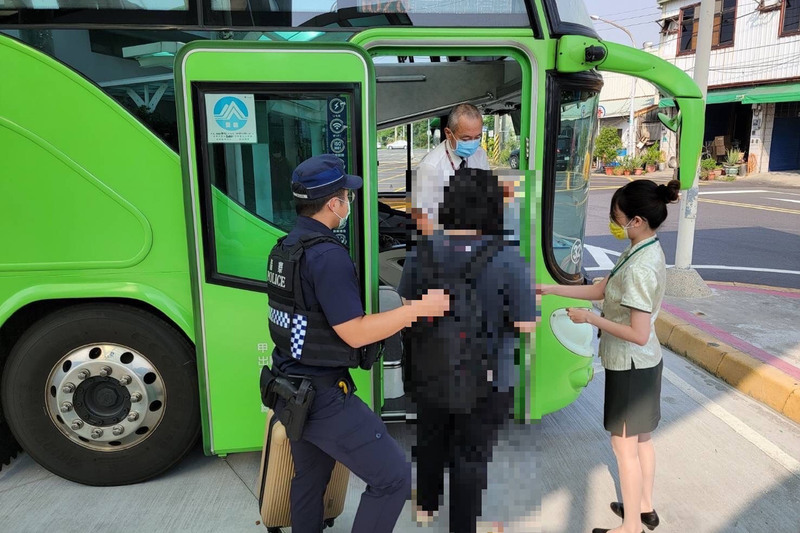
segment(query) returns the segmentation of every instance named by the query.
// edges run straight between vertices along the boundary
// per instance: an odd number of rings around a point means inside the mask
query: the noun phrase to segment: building
[[[616,129],[626,150],[628,145],[632,86],[635,82],[635,96],[633,100],[635,141],[638,149],[660,139],[661,125],[648,120],[648,114],[654,110],[658,109],[659,95],[655,87],[651,84],[643,80],[616,73],[602,72],[604,84],[600,94],[600,99],[598,109],[598,115],[600,127],[610,127]]]
[[[795,170],[800,169],[800,0],[717,0],[710,61],[704,142],[709,143],[721,136],[725,138],[726,147],[743,150],[753,170],[758,172]],[[659,22],[663,26],[657,54],[693,76],[700,6],[697,0],[658,0],[662,13]],[[673,104],[670,99],[662,99],[660,105],[667,108]]]

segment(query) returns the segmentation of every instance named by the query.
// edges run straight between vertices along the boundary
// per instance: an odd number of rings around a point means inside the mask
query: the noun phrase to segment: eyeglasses
[[[346,192],[346,198],[345,198],[348,203],[348,204],[352,204],[356,197],[356,194],[354,190],[349,190],[349,188]]]

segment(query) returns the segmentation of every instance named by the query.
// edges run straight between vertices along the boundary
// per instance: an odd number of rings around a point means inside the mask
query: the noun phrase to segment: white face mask
[[[339,218],[339,224],[337,229],[344,229],[347,224],[347,220],[350,214],[350,203],[345,200],[340,199],[342,198],[337,198],[338,201],[343,202],[347,205],[347,214],[343,217],[339,216],[333,208],[329,207],[334,214]]]

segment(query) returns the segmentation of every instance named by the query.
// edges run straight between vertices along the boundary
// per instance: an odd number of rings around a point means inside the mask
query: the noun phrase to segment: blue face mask
[[[458,140],[454,153],[460,157],[467,158],[473,155],[476,151],[480,145],[480,139],[474,139],[476,140],[466,141]]]

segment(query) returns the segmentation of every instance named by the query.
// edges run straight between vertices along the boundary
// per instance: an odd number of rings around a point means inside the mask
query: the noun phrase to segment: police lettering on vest
[[[267,291],[269,299],[269,330],[273,341],[280,350],[306,365],[327,367],[370,368],[379,355],[380,343],[355,350],[342,340],[329,324],[321,310],[310,309],[306,308],[300,280],[300,261],[306,249],[323,242],[330,242],[342,246],[338,239],[318,233],[312,233],[302,236],[297,243],[288,249],[283,246],[284,237],[280,239],[270,253],[267,271]]]

